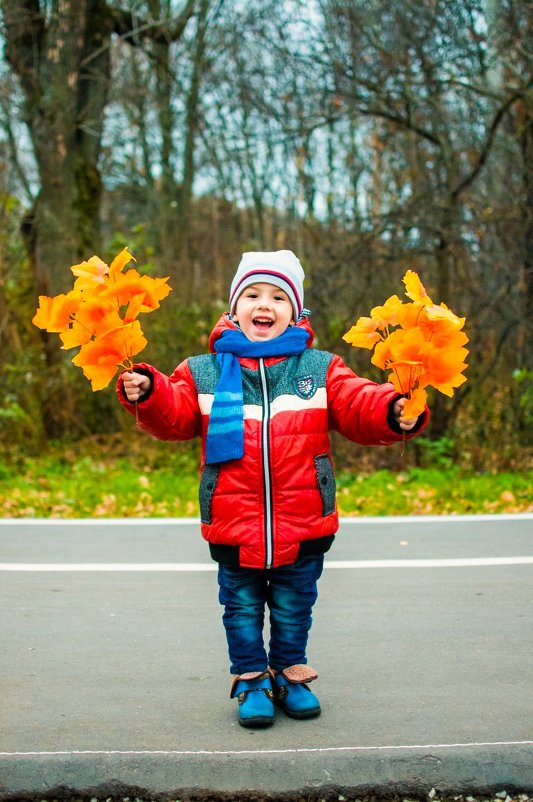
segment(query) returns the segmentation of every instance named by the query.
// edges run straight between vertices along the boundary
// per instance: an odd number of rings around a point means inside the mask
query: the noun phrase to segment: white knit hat
[[[305,276],[301,263],[294,253],[289,250],[281,250],[273,252],[247,252],[243,253],[230,289],[230,314],[234,313],[238,298],[245,289],[252,284],[260,282],[273,284],[286,292],[293,306],[294,320],[297,321],[303,309],[304,291],[303,284]]]

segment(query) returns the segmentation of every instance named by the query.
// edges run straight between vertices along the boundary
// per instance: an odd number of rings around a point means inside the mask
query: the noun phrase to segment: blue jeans
[[[301,559],[291,565],[270,569],[249,569],[220,564],[218,569],[219,601],[224,606],[223,621],[226,633],[232,674],[240,674],[252,671],[264,671],[268,666],[279,671],[289,666],[307,663],[306,650],[308,635],[312,622],[312,609],[317,597],[317,582],[323,570],[324,555],[313,555]],[[262,638],[266,605],[270,610],[270,640],[268,655]]]

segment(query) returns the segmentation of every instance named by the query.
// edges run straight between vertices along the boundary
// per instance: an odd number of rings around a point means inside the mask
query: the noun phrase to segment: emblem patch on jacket
[[[293,381],[294,387],[297,395],[304,399],[310,399],[317,392],[317,381],[313,376],[296,377]]]

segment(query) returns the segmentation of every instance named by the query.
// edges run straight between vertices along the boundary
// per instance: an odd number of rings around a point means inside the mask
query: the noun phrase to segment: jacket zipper
[[[270,447],[269,436],[270,408],[268,394],[268,386],[264,362],[263,358],[259,358],[259,370],[261,389],[263,401],[262,430],[262,437],[261,441],[264,491],[264,518],[265,524],[264,528],[265,540],[265,567],[268,569],[272,567],[273,559],[273,520],[272,497],[272,486],[270,466]]]

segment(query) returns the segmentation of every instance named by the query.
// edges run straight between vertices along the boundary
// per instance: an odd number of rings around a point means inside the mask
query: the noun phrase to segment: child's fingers
[[[417,422],[418,418],[407,419],[403,417],[403,412],[405,404],[405,398],[401,398],[397,399],[394,405],[394,413],[400,427],[403,431],[408,431],[414,427]]]
[[[125,386],[133,388],[140,387],[145,382],[146,378],[143,374],[139,374],[134,372],[126,372],[122,374],[122,378]]]
[[[135,401],[139,399],[140,393],[139,389],[135,387],[128,386],[127,384],[124,384],[124,390],[127,397],[129,401]]]
[[[129,401],[136,401],[147,392],[150,386],[150,380],[143,374],[125,371],[122,376],[124,391]]]
[[[405,403],[405,398],[401,397],[396,400],[394,404],[393,411],[396,418],[400,418],[402,416]]]
[[[139,386],[142,377],[141,375],[126,371],[122,374],[123,386],[126,396],[130,402],[138,400],[141,393]]]

